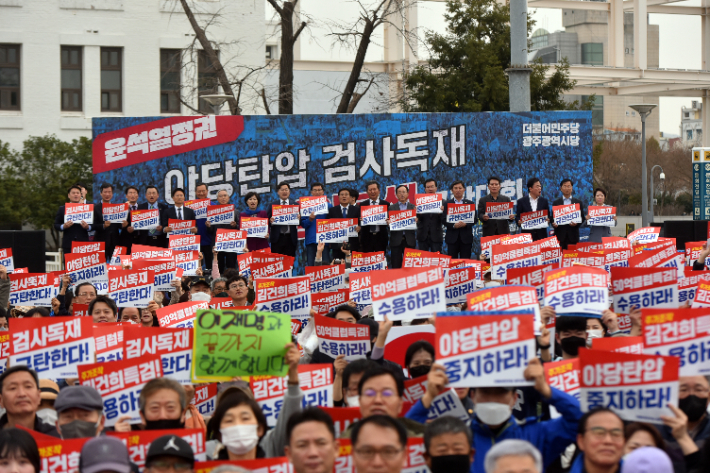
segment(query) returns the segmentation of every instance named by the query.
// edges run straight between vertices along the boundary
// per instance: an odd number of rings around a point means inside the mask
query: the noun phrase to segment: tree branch
[[[277,12],[279,15],[283,15],[283,9],[277,4],[276,0],[267,0]]]
[[[368,91],[374,82],[375,78],[374,75],[370,80],[365,90],[361,93],[354,92],[351,100],[348,106],[347,113],[353,113],[360,100]]]
[[[269,115],[271,114],[269,106],[267,100],[265,90],[263,87],[261,90],[261,95],[264,107],[267,115]]]
[[[307,24],[306,22],[302,22],[300,26],[293,36],[293,40],[295,44],[295,42],[302,31],[303,31]]]

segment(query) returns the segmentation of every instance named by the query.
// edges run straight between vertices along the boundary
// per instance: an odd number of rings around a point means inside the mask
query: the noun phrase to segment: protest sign
[[[544,277],[547,272],[553,270],[555,265],[549,264],[546,265],[534,266],[523,268],[512,268],[507,271],[507,284],[514,285],[531,286],[535,288],[539,304],[544,302]]]
[[[644,342],[644,350],[646,354],[665,355],[676,357],[680,360],[680,376],[710,375],[710,309],[705,308],[701,309],[676,308],[672,309],[642,309],[642,319]]]
[[[545,306],[552,306],[555,310],[557,315],[570,315],[581,314],[600,317],[603,311],[609,308],[608,297],[607,274],[605,270],[596,268],[581,266],[577,266],[570,268],[564,268],[548,271],[545,275]]]
[[[109,295],[116,303],[120,307],[124,307],[147,308],[149,302],[153,300],[154,276],[154,271],[132,270],[115,270],[110,272],[109,277]]]
[[[357,309],[360,311],[364,310],[367,306],[372,305],[371,277],[371,273],[367,272],[360,273],[354,272],[349,274],[349,283],[350,297],[357,305]]]
[[[536,245],[541,244],[543,240],[533,243],[532,236],[528,233],[521,233],[512,235],[508,234],[500,236],[500,244],[505,245],[516,245],[523,244],[532,243]],[[546,246],[554,246],[554,245],[547,244]],[[547,241],[551,239],[549,238],[544,240]],[[559,244],[555,245],[559,248]],[[539,247],[542,248],[542,246]]]
[[[289,260],[280,259],[272,261],[259,263],[255,261],[251,264],[251,273],[254,278],[265,278],[269,277],[274,278],[292,278],[293,258]]]
[[[572,359],[564,360],[553,362],[544,363],[545,379],[549,385],[574,397],[579,401],[580,393],[580,374],[579,361],[576,357]],[[556,418],[560,417],[559,412],[552,406],[550,406],[550,418]]]
[[[614,310],[618,313],[627,314],[635,307],[640,308],[654,307],[659,308],[674,308],[678,306],[678,282],[675,269],[655,268],[634,268],[612,267],[611,274]]]
[[[56,438],[33,431],[28,431],[34,438],[36,442],[39,455],[41,473],[80,473],[80,468],[81,450],[89,438],[62,439]]]
[[[53,317],[51,318],[31,318],[13,319],[10,325],[9,333],[11,338],[9,362],[9,366],[25,365],[37,372],[40,378],[55,380],[76,377],[78,365],[88,363],[94,360],[94,344],[91,318],[69,317]]]
[[[464,267],[456,269],[448,269],[446,276],[446,285],[445,293],[447,305],[454,304],[458,304],[466,302],[466,296],[477,289],[478,276],[481,272],[474,267]]]
[[[246,247],[247,231],[241,230],[219,228],[216,233],[214,245],[214,250],[220,252],[243,253]]]
[[[316,243],[342,243],[348,241],[348,235],[351,219],[343,218],[338,219],[320,219],[316,220]]]
[[[101,323],[93,325],[93,335],[95,342],[96,362],[102,362],[123,360],[123,326],[116,324]]]
[[[443,270],[439,267],[417,269],[413,268],[382,271],[376,271],[371,273],[374,320],[384,320],[385,315],[392,321],[415,318],[427,318],[438,312],[446,311],[445,288]]]
[[[685,264],[691,266],[693,262],[697,260],[699,256],[707,242],[704,239],[703,241],[693,242],[685,242]],[[707,263],[708,259],[706,257],[705,267],[707,267]]]
[[[490,219],[495,220],[509,220],[510,217],[514,215],[514,202],[486,202],[486,214]]]
[[[135,210],[131,211],[131,225],[134,230],[155,230],[160,224],[160,209],[147,209],[145,210]]]
[[[590,242],[580,242],[574,245],[568,245],[568,249],[574,249],[578,251],[597,253],[603,253],[604,249],[604,245],[600,242]]]
[[[451,256],[442,254],[437,252],[431,252],[420,250],[413,248],[405,248],[404,251],[402,268],[413,268],[436,267],[440,267],[444,269],[448,269],[451,261]]]
[[[586,223],[590,226],[597,226],[612,227],[616,225],[616,207],[606,206],[588,206],[588,214],[589,218]]]
[[[71,253],[74,254],[83,253],[81,254],[99,253],[105,253],[105,242],[82,242],[72,241],[71,246]]]
[[[335,438],[339,439],[342,433],[348,429],[353,424],[361,419],[362,415],[359,407],[340,407],[336,408],[330,407],[323,407],[322,410],[330,416],[333,421],[335,428]]]
[[[444,390],[432,400],[429,410],[427,420],[432,420],[444,416],[449,416],[456,417],[467,423],[471,421],[469,414],[464,407],[454,389],[449,388]],[[417,378],[406,380],[404,384],[405,388],[403,398],[405,405],[411,406],[424,396],[428,381],[426,376],[422,376]],[[406,406],[402,409],[410,410]]]
[[[626,238],[622,237],[602,237],[603,250],[631,249],[632,246],[630,240]]]
[[[552,206],[554,223],[557,225],[581,224],[582,220],[580,204],[570,204],[568,205]]]
[[[301,218],[306,217],[310,217],[311,214],[319,215],[328,213],[328,207],[329,205],[327,196],[304,196],[299,198],[299,206]]]
[[[303,406],[316,406],[333,407],[333,399],[332,392],[333,388],[332,371],[332,364],[298,364],[299,387],[303,394]],[[279,416],[284,400],[283,398],[288,389],[288,376],[281,377],[275,376],[251,376],[250,381],[250,386],[254,395],[254,399],[261,407],[269,427],[274,427]]]
[[[369,327],[365,325],[357,325],[341,321],[333,318],[322,316],[316,316],[314,319],[316,335],[318,336],[318,345],[320,352],[329,356],[334,359],[339,355],[346,355],[345,360],[352,361],[358,359],[365,359],[367,354],[371,348],[371,338],[369,332]]]
[[[351,268],[353,272],[368,272],[372,271],[383,270],[387,268],[387,263],[384,251],[380,252],[365,253],[361,252],[353,251],[351,258]]]
[[[193,234],[192,228],[196,228],[196,220],[188,220],[168,219],[168,225],[171,230],[169,235],[189,235]]]
[[[91,225],[93,224],[94,206],[93,204],[67,203],[65,206],[64,223],[71,222],[78,224],[82,222]]]
[[[644,268],[676,268],[676,277],[680,278],[684,276],[684,262],[682,254],[676,252],[675,246],[669,246],[662,248],[646,251],[629,258],[629,267]]]
[[[10,305],[15,306],[28,306],[51,307],[51,300],[55,296],[54,283],[54,279],[49,277],[48,273],[18,273],[16,272],[8,275],[10,282]]]
[[[4,331],[4,333],[0,333],[0,375],[2,375],[7,368],[7,363],[9,356],[10,335],[8,331]]]
[[[317,266],[305,267],[305,275],[309,277],[311,292],[316,292],[329,291],[347,288],[345,280],[345,264],[339,265]]]
[[[435,326],[428,324],[423,325],[393,326],[387,336],[385,343],[385,351],[384,358],[394,362],[402,366],[406,366],[405,361],[405,356],[407,348],[413,343],[419,340],[425,340],[434,345],[435,339]]]
[[[610,272],[612,267],[628,267],[629,265],[628,259],[632,256],[632,249],[604,249],[604,269],[608,272]]]
[[[311,303],[311,293],[309,276],[301,276],[299,277],[277,278],[259,278],[255,280],[255,289],[256,293],[255,304],[256,310],[260,311],[281,313],[288,314],[292,317],[304,321],[308,319],[310,313]]]
[[[256,311],[214,310],[199,310],[194,327],[193,372],[193,379],[205,382],[220,381],[230,381],[233,377],[265,375],[285,376],[288,368],[284,361],[285,345],[291,341],[290,327],[291,315]]]
[[[147,355],[161,355],[163,376],[177,381],[182,384],[191,384],[191,373],[193,342],[191,328],[172,328],[156,327],[124,326],[124,351],[123,356],[124,360],[139,359]]]
[[[530,311],[534,316],[534,327],[535,335],[540,335],[541,316],[536,289],[531,286],[520,286],[506,285],[504,286],[492,287],[481,289],[467,295],[467,311],[474,312],[493,312]]]
[[[169,244],[168,242],[168,248],[174,252],[179,251],[200,251],[200,235],[195,234],[193,235],[173,235],[172,233],[168,235]]]
[[[662,424],[661,416],[674,417],[673,412],[667,407],[668,403],[677,406],[678,400],[679,358],[670,356],[641,355],[590,350],[582,348],[579,352],[581,376],[580,399],[581,411],[586,412],[598,406],[610,408],[624,420]]]
[[[670,247],[675,250],[676,246],[673,242],[663,239],[659,237],[658,242],[645,243],[641,243],[633,246],[632,248],[634,255],[638,255],[648,251],[661,249]]]
[[[592,341],[592,348],[596,350],[610,351],[613,352],[619,353],[644,354],[644,344],[643,337],[639,336],[632,337],[628,336],[623,336],[619,337],[610,337],[594,338]]]
[[[173,258],[169,259],[146,259],[134,261],[131,268],[135,271],[152,271],[154,275],[153,281],[154,291],[170,291],[174,289],[170,284],[173,280],[182,276],[183,269],[177,267]]]
[[[390,231],[417,230],[416,215],[416,211],[412,208],[407,210],[389,211],[389,227]]]
[[[87,317],[90,315],[88,311],[89,304],[84,304],[72,303],[72,315],[78,317]]]
[[[96,288],[98,294],[108,294],[108,273],[105,261],[105,256],[102,251],[101,253],[81,254],[68,254],[64,255],[65,263],[65,268],[74,286],[84,282],[91,282]]]
[[[234,307],[231,297],[212,297],[209,303],[209,308],[215,309],[219,309],[228,308]]]
[[[387,225],[388,211],[386,205],[372,205],[368,206],[361,206],[361,226]]]
[[[14,270],[14,261],[12,253],[12,248],[0,248],[0,265],[4,266],[8,273],[12,273]]]
[[[335,291],[325,292],[313,292],[311,295],[311,306],[317,315],[324,315],[334,310],[339,306],[348,302],[350,298],[348,288]]]
[[[103,222],[117,223],[121,223],[124,221],[128,221],[129,205],[128,203],[110,204],[102,203],[102,216]]]
[[[539,229],[544,229],[548,228],[549,223],[549,219],[548,210],[538,210],[540,211],[527,212],[520,215],[521,222],[520,226],[523,231],[529,231]]]
[[[490,258],[492,269],[491,274],[491,278],[495,280],[505,280],[507,275],[507,269],[537,266],[542,265],[542,253],[540,248],[532,245],[522,244],[505,245],[505,244],[492,245]]]
[[[29,271],[28,267],[24,267],[22,268],[15,268],[15,270],[13,272],[16,274],[28,274],[29,272]]]
[[[218,383],[210,383],[202,386],[196,386],[194,397],[190,404],[194,405],[202,416],[212,416],[216,408],[216,404],[218,391]]]
[[[698,284],[701,278],[710,278],[710,271],[705,270],[701,271],[693,271],[691,267],[686,267],[684,273],[685,277],[678,279],[678,302],[680,306],[686,303],[692,303],[694,299]]]
[[[235,206],[232,204],[227,204],[225,205],[211,205],[207,207],[206,216],[208,222],[212,225],[216,225],[229,224],[235,221]]]
[[[573,250],[574,251],[566,250],[562,250],[562,260],[561,267],[571,267],[577,265],[582,265],[600,268],[604,268],[605,259],[604,254],[585,252]]]
[[[299,205],[272,205],[272,211],[273,225],[300,225]]]
[[[196,315],[196,311],[200,309],[208,309],[213,304],[215,297],[211,302],[203,301],[195,302],[189,301],[181,303],[168,305],[160,308],[156,310],[156,314],[160,327],[179,328],[193,328]],[[230,297],[229,304],[232,304]],[[215,308],[222,308],[220,307],[212,307]]]
[[[415,194],[415,200],[416,214],[442,214],[442,209],[443,195],[440,193],[427,193],[423,194]]]
[[[199,251],[175,251],[173,257],[175,262],[176,270],[180,269],[183,271],[182,276],[197,276],[197,271],[200,267]]]
[[[630,233],[627,237],[632,246],[634,245],[641,244],[650,243],[658,241],[659,236],[661,227],[644,227],[634,231]]]
[[[435,343],[437,363],[445,365],[450,387],[514,387],[533,384],[524,379],[523,373],[529,359],[535,356],[534,315],[502,314],[498,315],[473,316],[469,315],[437,317]]]
[[[151,443],[161,437],[174,435],[183,439],[190,445],[196,461],[203,461],[206,459],[205,440],[205,434],[204,430],[198,429],[177,429],[173,430],[136,430],[129,432],[122,432],[108,431],[106,435],[117,438],[123,442],[128,451],[130,461],[138,467],[142,471],[144,470],[146,458]],[[172,450],[172,446],[169,442],[166,447]]]
[[[251,238],[265,238],[269,232],[269,227],[268,222],[270,221],[266,218],[252,217],[240,217],[240,229],[247,231],[247,236]]]
[[[691,307],[694,309],[701,308],[710,307],[710,277],[705,276],[698,279],[698,283],[696,287],[696,292]]]
[[[210,199],[194,199],[184,201],[184,206],[193,210],[195,214],[196,219],[207,219],[207,209],[211,204]]]
[[[132,260],[145,259],[173,259],[173,254],[172,250],[168,249],[145,245],[133,244],[131,251],[131,256]]]
[[[251,276],[251,265],[253,261],[253,252],[247,252],[249,253],[237,254],[237,268],[240,274],[246,277]]]
[[[112,265],[120,265],[121,263],[120,257],[123,256],[127,256],[128,254],[127,247],[121,246],[116,246],[114,249],[113,256],[112,254],[111,259],[108,263]]]
[[[459,222],[467,224],[476,224],[476,208],[474,204],[461,204],[447,203],[446,223],[455,224]]]

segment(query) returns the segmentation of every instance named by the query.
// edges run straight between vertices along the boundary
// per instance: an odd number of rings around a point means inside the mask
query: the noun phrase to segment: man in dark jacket
[[[445,221],[445,215],[443,211],[440,213],[430,213],[418,215],[417,228],[417,234],[418,248],[425,251],[436,252],[441,252],[443,244],[443,229]],[[425,193],[432,194],[437,194],[438,186],[436,179],[427,179],[425,182]]]
[[[355,219],[359,228],[360,207],[356,205],[356,198],[353,197],[350,189],[345,188],[341,188],[338,192],[339,205],[333,206],[328,209],[328,218],[333,219],[346,218],[351,219]],[[330,248],[332,252],[332,259],[336,259],[345,260],[346,255],[341,250],[343,244],[339,243],[330,244]],[[350,251],[357,250],[359,246],[358,236],[348,238],[348,243],[350,247]]]
[[[548,219],[549,221],[550,209],[548,201],[543,197],[541,197],[542,187],[540,180],[534,177],[527,181],[528,195],[517,200],[516,215],[517,224],[522,227],[521,215],[529,212],[546,210],[548,213]],[[547,228],[531,230],[521,230],[521,233],[530,233],[534,242],[548,237]]]
[[[140,244],[158,247],[167,247],[167,239],[163,231],[163,223],[153,230],[140,230]],[[161,217],[163,213],[167,208],[166,204],[158,202],[159,194],[157,187],[150,185],[146,187],[145,196],[147,202],[142,204],[138,205],[138,210],[151,210],[155,209],[159,210]]]
[[[387,225],[366,225],[361,227],[359,234],[361,248],[363,252],[375,252],[386,251],[389,243],[389,231]],[[368,198],[360,203],[360,211],[362,215],[364,207],[375,205],[379,206],[383,205],[389,208],[391,202],[381,199],[381,191],[379,183],[373,181],[369,181],[366,187]]]
[[[170,219],[196,221],[195,211],[184,205],[185,197],[185,193],[183,189],[179,188],[175,188],[172,193],[174,205],[168,207],[162,212],[160,221],[163,231],[167,236],[172,230],[168,223]],[[197,234],[197,226],[191,229],[193,234]]]
[[[448,248],[448,254],[453,258],[470,259],[471,255],[473,239],[473,233],[472,231],[474,224],[469,223],[458,222],[454,223],[445,223],[447,229],[445,238]],[[465,187],[462,181],[455,181],[450,188],[454,196],[446,202],[446,208],[444,220],[448,211],[448,205],[453,204],[474,204],[471,200],[464,198],[465,191]]]
[[[71,253],[71,245],[72,241],[82,242],[89,241],[88,232],[93,230],[95,224],[89,224],[84,221],[75,223],[70,221],[64,224],[65,208],[65,204],[59,207],[55,217],[54,228],[58,231],[63,233],[62,243],[62,247],[64,254]],[[70,203],[78,204],[82,203],[81,187],[74,185],[68,189],[68,198]]]
[[[579,242],[579,227],[584,224],[586,212],[585,204],[579,199],[572,197],[573,189],[573,182],[569,179],[563,179],[560,184],[560,189],[564,197],[558,199],[553,202],[553,207],[558,206],[575,204],[579,204],[580,207],[581,223],[573,223],[558,225],[553,218],[553,226],[555,229],[555,233],[562,249],[565,250],[571,244],[575,244]]]
[[[114,223],[104,222],[103,217],[103,204],[111,204],[114,189],[112,184],[106,183],[101,184],[101,194],[102,202],[94,206],[94,226],[96,230],[95,237],[95,241],[101,241],[105,242],[105,252],[106,262],[110,261],[116,246],[119,245],[121,228],[122,223]]]
[[[120,234],[119,245],[127,248],[127,254],[131,254],[132,245],[135,243],[140,243],[140,232],[134,230],[132,226],[130,226],[131,222],[131,211],[140,209],[137,200],[138,202],[139,194],[138,188],[134,186],[129,186],[125,191],[127,202],[129,205],[129,212],[126,220],[120,224],[122,228]]]
[[[277,193],[280,199],[270,205],[267,212],[267,217],[269,218],[270,232],[269,236],[271,252],[295,257],[298,246],[298,225],[273,225],[273,205],[298,205],[297,201],[290,198],[290,188],[289,184],[284,182],[279,185]]]
[[[509,222],[514,220],[515,216],[511,215],[508,220],[498,219],[492,219],[487,215],[486,208],[486,203],[500,203],[511,202],[510,198],[504,195],[500,195],[501,183],[500,178],[493,176],[488,179],[488,184],[489,194],[479,199],[478,206],[478,216],[482,223],[482,237],[510,234]]]
[[[0,418],[0,430],[9,426],[19,426],[55,437],[59,437],[55,426],[43,422],[36,414],[41,401],[41,395],[38,376],[36,372],[25,365],[18,365],[8,368],[0,377],[0,405],[6,409],[6,413]]]
[[[390,244],[392,268],[397,269],[402,267],[405,248],[416,248],[415,230],[406,230],[402,231],[390,231]],[[404,185],[399,185],[396,190],[396,194],[398,199],[397,203],[391,204],[388,210],[389,212],[415,209],[414,205],[408,201],[409,197],[408,187]]]

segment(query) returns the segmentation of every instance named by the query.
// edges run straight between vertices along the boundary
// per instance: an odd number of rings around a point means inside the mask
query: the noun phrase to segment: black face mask
[[[582,337],[572,336],[561,339],[560,344],[563,351],[564,352],[574,357],[578,356],[579,349],[586,346],[586,338]]]
[[[418,366],[409,368],[409,372],[410,376],[412,379],[423,376],[428,374],[431,369],[431,366],[425,365],[420,365]]]
[[[215,297],[229,297],[228,293],[226,292],[223,292],[216,294]]]
[[[689,422],[694,422],[699,420],[707,410],[707,398],[701,398],[695,395],[689,395],[683,399],[679,399],[679,408],[687,415]]]
[[[470,455],[444,455],[442,456],[431,456],[431,473],[468,473],[470,469]]]
[[[184,429],[184,423],[179,419],[161,419],[159,420],[153,420],[155,421],[146,420],[146,430],[163,430]]]
[[[95,437],[96,435],[97,427],[95,423],[81,420],[75,420],[61,426],[60,425],[62,439],[71,439],[91,437]]]

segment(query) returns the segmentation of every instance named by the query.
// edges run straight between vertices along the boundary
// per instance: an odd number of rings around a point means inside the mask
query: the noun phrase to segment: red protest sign
[[[451,256],[441,254],[437,252],[431,252],[409,248],[405,248],[402,268],[419,268],[437,266],[447,269],[449,268],[451,260]]]
[[[686,376],[706,375],[710,373],[708,362],[710,358],[710,309],[706,308],[698,309],[642,309],[644,347],[647,354],[666,355],[677,357],[680,361],[680,376]]]

